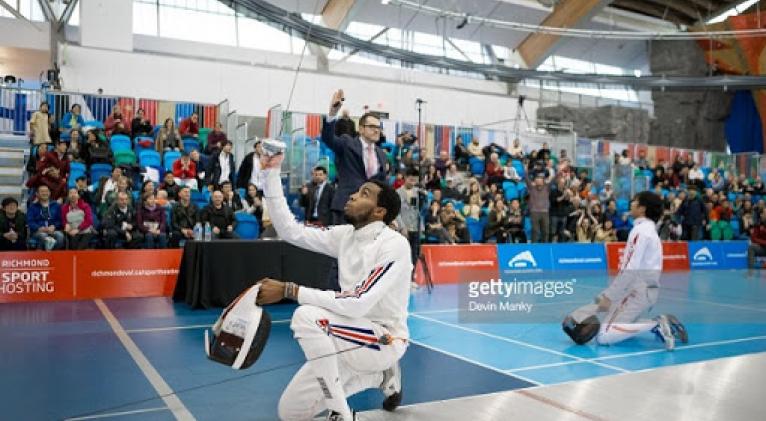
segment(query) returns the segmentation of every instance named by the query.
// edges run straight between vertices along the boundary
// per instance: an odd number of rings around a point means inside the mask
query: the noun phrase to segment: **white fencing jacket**
[[[613,302],[617,301],[632,289],[641,288],[658,288],[663,265],[663,250],[661,241],[658,235],[655,223],[647,218],[639,218],[634,221],[634,226],[630,232],[626,246],[621,257],[619,274],[609,287],[602,293]]]
[[[303,305],[313,305],[343,316],[354,318],[364,318],[384,327],[393,335],[400,338],[408,338],[407,317],[412,265],[410,259],[410,246],[406,238],[389,228],[382,222],[374,222],[357,230],[351,225],[334,226],[329,228],[308,227],[298,223],[289,208],[285,199],[278,169],[270,169],[263,172],[264,194],[272,223],[281,239],[299,247],[327,255],[338,259],[339,281],[341,292],[327,291],[304,287],[299,288],[298,302]]]

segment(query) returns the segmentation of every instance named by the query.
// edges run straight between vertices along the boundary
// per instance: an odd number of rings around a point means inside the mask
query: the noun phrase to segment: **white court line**
[[[121,342],[147,379],[164,402],[171,411],[177,420],[187,421],[196,420],[179,398],[175,395],[173,391],[126,332],[113,314],[100,298],[94,301]]]
[[[528,382],[537,386],[541,386],[544,384],[519,375],[512,375],[509,373],[500,369],[482,363],[441,349],[430,346],[418,341],[410,339],[408,342],[448,356],[489,370],[503,375],[519,379]]]
[[[162,411],[170,409],[166,407],[158,407],[156,408],[151,408],[120,412],[108,413],[82,417],[70,418],[65,419],[65,421],[77,421],[97,419],[107,418],[112,417],[116,417],[128,415]]]
[[[652,350],[640,351],[614,355],[600,357],[589,359],[585,361],[571,361],[537,365],[508,370],[509,373],[515,373],[519,371],[525,371],[544,368],[548,368],[576,364],[580,364],[585,362],[611,360],[651,354],[660,353],[667,353],[668,351],[664,349],[654,349]],[[674,352],[690,349],[702,348],[723,345],[762,340],[766,340],[766,336],[755,336],[753,337],[741,338],[729,340],[715,341],[689,345],[681,345],[675,348]]]
[[[598,362],[592,362],[586,359],[562,352],[525,342],[501,336],[488,333],[474,329],[461,326],[424,316],[416,315],[411,316],[461,330],[479,335],[484,336],[503,341],[549,353],[581,361],[589,362],[592,364],[620,372],[627,372],[631,371],[622,368]]]
[[[212,328],[212,323],[210,324],[189,325],[183,326],[172,326],[168,327],[148,328],[130,329],[124,331],[127,333],[135,333],[156,332],[167,331],[182,330],[191,329]],[[284,319],[282,320],[275,320],[270,323],[274,324],[278,324],[289,323],[292,319]]]

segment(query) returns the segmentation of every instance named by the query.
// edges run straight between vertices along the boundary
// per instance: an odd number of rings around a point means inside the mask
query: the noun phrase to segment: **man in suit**
[[[259,139],[254,145],[254,151],[246,155],[240,165],[237,180],[236,187],[239,188],[247,189],[249,184],[253,184],[257,186],[261,186],[257,179],[258,175],[261,171],[260,160],[263,153],[262,145]]]
[[[321,166],[317,166],[313,171],[313,181],[311,186],[304,186],[301,190],[300,204],[305,209],[306,221],[314,225],[329,226],[332,220],[331,205],[335,192],[333,186],[327,182],[327,170]]]
[[[376,145],[380,138],[381,134],[380,120],[373,113],[367,113],[360,117],[358,135],[353,137],[347,135],[335,136],[335,124],[337,120],[337,114],[342,105],[344,98],[343,90],[339,90],[333,94],[329,113],[323,123],[321,141],[329,147],[335,154],[335,163],[338,177],[338,186],[331,204],[331,209],[333,217],[332,224],[337,225],[346,223],[344,217],[344,207],[350,195],[354,193],[368,180],[374,179],[382,181],[386,181],[386,171],[385,164],[387,159],[384,150]]]
[[[209,164],[208,171],[206,175],[208,188],[211,192],[216,189],[220,189],[225,180],[234,185],[236,167],[235,166],[231,142],[226,141],[221,144],[221,150],[217,151],[211,158]]]

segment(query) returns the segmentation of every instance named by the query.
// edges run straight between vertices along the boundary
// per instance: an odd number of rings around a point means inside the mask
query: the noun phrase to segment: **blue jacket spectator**
[[[33,245],[40,249],[50,250],[63,248],[64,245],[63,222],[60,204],[50,200],[50,191],[47,186],[43,185],[37,188],[37,201],[29,206],[27,218]]]
[[[79,104],[74,104],[71,108],[70,112],[67,112],[62,118],[60,125],[60,129],[62,133],[68,134],[71,130],[75,128],[80,129],[85,123],[83,118],[81,115],[81,108]]]

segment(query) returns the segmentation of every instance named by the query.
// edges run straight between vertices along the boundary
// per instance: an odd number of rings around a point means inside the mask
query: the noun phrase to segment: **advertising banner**
[[[721,242],[706,241],[702,242],[688,242],[691,269],[696,270],[723,269],[745,269],[747,266],[747,253],[748,243],[745,241],[733,241]]]
[[[484,281],[498,278],[499,274],[498,270],[497,249],[496,245],[422,245],[422,252],[425,257],[432,280],[436,284],[451,284],[469,281]]]
[[[685,242],[663,242],[663,271],[673,271],[684,270],[688,271],[690,269],[688,244]],[[626,243],[618,242],[606,244],[606,248],[608,264],[608,268],[610,272],[618,272],[620,265],[620,259]]]

